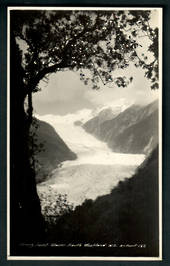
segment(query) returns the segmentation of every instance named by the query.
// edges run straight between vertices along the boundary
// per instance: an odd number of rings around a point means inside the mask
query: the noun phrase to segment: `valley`
[[[68,160],[62,163],[62,166],[53,170],[50,175],[49,179],[37,185],[37,187],[39,194],[43,194],[45,199],[47,198],[49,193],[52,193],[51,190],[56,194],[67,195],[67,199],[69,203],[74,205],[74,207],[83,203],[87,199],[91,199],[95,200],[99,196],[107,194],[117,185],[119,181],[132,176],[135,171],[137,166],[141,164],[145,158],[145,154],[133,154],[115,153],[108,147],[106,143],[96,138],[87,132],[80,126],[75,126],[75,121],[78,121],[76,116],[72,121],[64,118],[57,121],[57,117],[50,115],[42,118],[52,125],[68,146],[78,157],[74,160]]]

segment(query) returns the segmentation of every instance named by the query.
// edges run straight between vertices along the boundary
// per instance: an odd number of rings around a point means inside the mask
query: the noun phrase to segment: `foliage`
[[[65,194],[59,194],[55,191],[49,186],[47,188],[46,186],[46,191],[41,191],[41,188],[38,189],[38,194],[40,199],[41,205],[41,211],[44,217],[45,221],[47,235],[49,234],[50,236],[50,231],[53,232],[53,228],[54,228],[60,216],[68,214],[73,210],[73,205],[68,202],[67,199],[67,195]]]
[[[46,186],[46,193],[39,191],[39,195],[41,200],[42,208],[42,212],[45,217],[48,216],[60,216],[66,213],[71,211],[73,208],[73,206],[72,205],[68,203],[66,194],[59,194],[53,190],[49,185],[47,188]]]
[[[78,10],[59,11],[55,10],[47,11],[30,11],[11,11],[12,29],[18,42],[23,44],[25,52],[23,56],[24,81],[27,91],[37,91],[39,82],[43,79],[46,79],[50,73],[68,69],[80,72],[80,78],[85,84],[92,83],[93,89],[98,89],[101,83],[105,84],[115,83],[120,87],[124,87],[134,80],[132,76],[129,80],[125,77],[114,77],[114,70],[127,68],[132,61],[136,66],[145,69],[145,75],[153,83],[151,88],[158,88],[158,28],[152,29],[149,23],[150,19],[150,11],[146,10],[100,10],[96,11]],[[149,46],[148,50],[140,59],[139,52],[141,45],[141,37],[146,43],[148,40]],[[148,51],[152,53],[154,59],[150,62],[147,57]],[[85,70],[88,70],[88,76]]]

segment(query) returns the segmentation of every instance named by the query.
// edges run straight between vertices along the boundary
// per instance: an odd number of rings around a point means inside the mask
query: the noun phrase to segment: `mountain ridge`
[[[149,143],[151,136],[149,132],[152,131],[154,140],[153,142],[154,144],[153,149],[158,141],[158,102],[157,100],[145,106],[142,106],[134,104],[132,105],[124,111],[120,113],[113,118],[109,120],[107,119],[96,125],[96,121],[98,118],[94,118],[86,122],[83,127],[87,132],[92,134],[99,139],[106,142],[110,148],[111,147],[116,152],[125,152],[134,153],[135,148],[131,149],[130,150],[131,144],[128,149],[128,143],[131,143],[134,138],[136,144],[137,135],[131,133],[131,137],[129,134],[130,129],[129,128],[134,126],[134,132],[138,131],[137,130],[137,124],[141,129],[141,137],[142,133],[146,135],[146,131],[148,131],[148,135],[147,144],[145,140],[145,147],[141,145],[140,149],[136,150],[136,152],[142,153],[142,152],[146,153],[146,147]],[[116,144],[120,142],[120,139],[123,139],[123,135],[126,140],[127,136],[129,138],[125,144],[124,140],[121,148],[119,143],[117,147]],[[150,117],[150,125],[148,121],[147,123],[148,129],[142,121]],[[155,135],[151,128],[151,124],[157,133]],[[151,116],[154,112],[155,116]],[[140,123],[142,123],[143,127],[141,126]],[[130,138],[132,139],[130,142]],[[124,148],[123,146],[124,142]]]

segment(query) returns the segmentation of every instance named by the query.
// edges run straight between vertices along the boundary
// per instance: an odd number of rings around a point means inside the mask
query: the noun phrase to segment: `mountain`
[[[133,105],[128,108],[113,118],[109,120],[107,119],[101,123],[99,127],[96,127],[96,121],[98,118],[97,116],[95,121],[94,118],[86,122],[83,127],[86,131],[94,135],[101,140],[106,142],[111,149],[116,152],[127,153],[148,153],[155,147],[158,142],[158,101],[155,101],[146,106]]]
[[[119,114],[129,107],[132,104],[123,98],[122,98],[117,101],[111,102],[108,104],[98,108],[92,112],[93,116],[91,119],[87,120],[87,122],[83,124],[82,125],[82,126],[87,132],[92,134],[97,137],[101,136],[100,135],[100,133],[103,122],[108,121],[114,118]],[[80,122],[79,125],[81,125]],[[77,123],[76,125],[78,125]]]
[[[37,183],[44,181],[52,170],[59,166],[61,162],[68,160],[73,160],[77,158],[76,154],[72,152],[69,148],[57,133],[53,127],[49,124],[43,121],[36,119],[34,125],[33,125],[31,130],[36,147],[37,147],[35,157],[36,161],[36,179]]]
[[[118,185],[112,190],[110,194],[98,197],[95,201],[90,200],[86,200],[81,206],[77,206],[75,210],[60,218],[58,223],[51,232],[52,242],[56,239],[60,242],[65,243],[89,243],[114,244],[118,246],[124,244],[133,245],[144,244],[145,248],[134,248],[125,247],[120,249],[116,248],[111,249],[112,256],[120,255],[127,256],[153,256],[158,256],[159,235],[158,214],[158,199],[158,148],[155,148],[153,152],[150,155],[137,170],[135,174],[131,178],[120,181]]]
[[[102,110],[93,118],[87,121],[83,126],[84,130],[85,128],[88,133],[91,133],[96,136],[100,136],[101,127],[102,123],[108,120],[110,120],[112,119],[120,113],[120,108],[116,108],[114,111],[111,107]]]
[[[109,139],[108,146],[114,150],[115,152],[126,153],[140,153],[142,152],[147,154],[151,152],[154,147],[158,144],[158,109],[151,114],[144,118],[140,121],[124,130],[123,132],[118,135],[114,137],[114,141],[110,140]]]

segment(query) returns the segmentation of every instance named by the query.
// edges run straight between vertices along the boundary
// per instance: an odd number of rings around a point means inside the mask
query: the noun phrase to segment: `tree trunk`
[[[11,255],[17,255],[19,244],[28,242],[31,243],[41,240],[44,232],[43,227],[43,219],[41,213],[40,202],[36,191],[35,174],[34,170],[30,166],[28,142],[29,138],[29,132],[30,122],[24,110],[24,100],[27,93],[23,81],[23,70],[21,64],[21,55],[15,41],[13,34],[11,32],[10,56],[11,60],[10,65],[10,231],[11,251]]]

